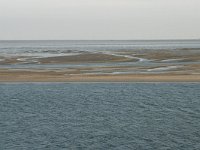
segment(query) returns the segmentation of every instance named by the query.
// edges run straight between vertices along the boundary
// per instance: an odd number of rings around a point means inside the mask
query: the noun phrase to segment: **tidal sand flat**
[[[157,82],[175,82],[173,81],[182,82],[184,81],[189,82],[200,82],[200,40],[183,40],[181,41],[1,41],[0,52],[0,82],[14,82],[18,81],[29,82],[60,82],[58,81],[65,82],[102,82],[106,81],[117,82],[129,81],[138,82]]]

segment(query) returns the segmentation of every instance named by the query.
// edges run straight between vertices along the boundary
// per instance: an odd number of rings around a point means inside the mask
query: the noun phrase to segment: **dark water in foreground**
[[[31,83],[29,84],[0,84],[0,149],[4,150],[8,149],[12,150],[43,149],[97,149],[101,149],[105,150],[110,149],[127,150],[125,149],[153,150],[157,149],[162,150],[174,149],[179,150],[185,150],[200,149],[200,84],[194,83],[100,83],[95,83],[91,84],[83,83],[58,83],[50,84]]]

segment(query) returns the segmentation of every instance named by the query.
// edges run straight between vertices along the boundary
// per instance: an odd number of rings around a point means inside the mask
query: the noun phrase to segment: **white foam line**
[[[82,54],[80,53],[65,53],[53,54],[49,53],[49,54],[40,53],[38,54],[32,55],[36,57],[34,58],[44,58],[53,57],[66,56],[73,56]]]
[[[16,57],[16,56],[21,57],[25,57],[40,58],[46,58],[51,57],[66,56],[70,56],[79,55],[82,53],[54,53],[56,54],[50,53],[20,53],[16,54],[7,54],[3,56],[6,57]],[[29,59],[27,58],[18,58],[19,61],[24,61],[25,59]]]
[[[150,72],[155,71],[165,71],[173,69],[176,69],[180,67],[181,66],[168,66],[164,67],[159,67],[151,69],[146,70]]]
[[[21,61],[27,61],[28,58],[19,58],[16,60]]]
[[[102,52],[105,54],[111,55],[115,56],[128,58],[133,59],[137,59],[141,62],[145,61],[149,61],[149,60],[142,58],[128,55],[117,54],[109,52]]]
[[[134,58],[139,59],[140,62],[148,61],[150,60],[138,57],[134,57]]]
[[[110,74],[132,74],[136,72],[134,72],[113,72]]]
[[[165,60],[160,61],[162,62],[166,62],[177,61],[184,60],[182,59],[167,59]]]
[[[82,73],[80,74],[91,75],[111,75],[124,74],[132,74],[136,72],[131,71],[133,72],[108,72],[110,73],[102,72],[94,72],[86,73]]]

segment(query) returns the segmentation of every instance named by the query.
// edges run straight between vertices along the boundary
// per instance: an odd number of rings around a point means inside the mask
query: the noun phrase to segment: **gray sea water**
[[[36,150],[40,149],[45,150],[75,149],[108,150],[135,150],[196,150],[200,149],[200,83],[94,83],[90,84],[86,83],[21,83],[10,84],[0,84],[0,150]]]
[[[43,41],[22,41],[24,40],[19,41],[15,41],[9,40],[11,41],[0,41],[0,55],[17,54],[24,54],[30,56],[32,55],[30,54],[38,54],[38,56],[42,56],[56,54],[60,53],[61,54],[70,51],[100,51],[107,50],[105,51],[115,50],[113,51],[120,50],[140,50],[149,49],[154,50],[158,49],[162,50],[169,49],[175,49],[190,48],[188,49],[196,48],[200,48],[200,40],[116,40],[118,41],[112,40],[97,40],[99,41],[91,40],[85,40],[87,41],[78,40],[72,41],[74,40],[47,41],[49,40]]]

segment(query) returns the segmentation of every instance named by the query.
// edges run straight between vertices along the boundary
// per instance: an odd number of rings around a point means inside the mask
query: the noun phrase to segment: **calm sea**
[[[200,83],[94,83],[90,84],[86,83],[17,83],[13,84],[10,83],[6,84],[0,84],[0,150],[24,150],[31,149],[36,150],[40,149],[44,150],[49,149],[55,150],[66,149],[87,149],[96,150],[100,149],[105,150],[157,150],[196,150],[200,149]]]
[[[153,41],[148,40],[148,41],[141,40],[133,41],[135,40],[123,41],[92,41],[83,41],[77,40],[79,41],[0,41],[0,55],[6,54],[29,53],[45,53],[47,54],[62,53],[70,50],[75,51],[75,50],[80,51],[89,51],[116,50],[131,50],[150,49],[171,49],[192,48],[200,48],[200,40],[151,40]]]

